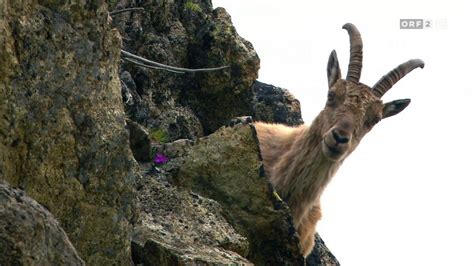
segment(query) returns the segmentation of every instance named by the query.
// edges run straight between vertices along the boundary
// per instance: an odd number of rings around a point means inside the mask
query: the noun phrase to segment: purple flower
[[[157,153],[154,158],[153,161],[156,164],[164,164],[169,161],[169,158],[162,154],[158,153]]]

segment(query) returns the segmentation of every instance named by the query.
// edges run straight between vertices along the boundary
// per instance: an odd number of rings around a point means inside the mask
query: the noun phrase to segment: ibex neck
[[[298,206],[307,206],[319,200],[323,190],[337,170],[340,166],[340,162],[335,162],[328,159],[324,156],[322,149],[322,135],[319,128],[315,127],[316,119],[311,126],[306,128],[296,136],[292,148],[281,158],[280,163],[276,166],[275,173],[279,174],[273,178],[278,178],[274,184],[276,189],[294,211],[298,211]]]

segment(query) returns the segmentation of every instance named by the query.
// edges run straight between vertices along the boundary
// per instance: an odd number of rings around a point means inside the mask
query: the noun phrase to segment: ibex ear
[[[384,104],[383,113],[383,118],[386,118],[397,114],[404,110],[409,104],[411,100],[409,99],[399,99],[401,100],[397,100],[389,102]]]
[[[337,51],[333,50],[330,55],[328,60],[327,71],[328,83],[328,87],[331,88],[337,80],[341,78],[341,72],[336,52]]]

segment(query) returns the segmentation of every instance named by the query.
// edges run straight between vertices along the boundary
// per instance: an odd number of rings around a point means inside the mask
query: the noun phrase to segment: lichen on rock
[[[213,200],[179,188],[167,182],[161,172],[154,170],[144,174],[138,190],[140,215],[139,223],[135,226],[132,241],[133,261],[137,264],[142,263],[146,265],[175,265],[198,264],[211,265],[234,264],[244,265],[251,263],[244,257],[248,252],[249,243],[244,237],[238,234],[232,226],[228,224],[222,215],[223,211],[219,203]]]
[[[119,33],[110,26],[106,2],[98,1],[85,4],[50,1],[42,3],[7,1],[1,5],[0,27],[1,31],[0,68],[0,179],[6,180],[14,187],[24,189],[27,194],[49,209],[60,222],[83,259],[89,264],[109,264],[130,261],[129,233],[134,217],[134,162],[128,143],[128,134],[125,128],[125,118],[119,86],[118,69],[121,42]]]

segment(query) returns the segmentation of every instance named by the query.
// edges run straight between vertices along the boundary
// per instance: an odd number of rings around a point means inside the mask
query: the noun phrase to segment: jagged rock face
[[[238,35],[227,12],[222,8],[213,9],[211,1],[188,1],[184,0],[168,1],[151,1],[140,4],[145,8],[144,12],[127,13],[114,16],[114,23],[124,37],[124,49],[152,60],[170,65],[191,68],[216,67],[226,65],[231,67],[221,71],[191,74],[179,74],[158,70],[145,69],[126,62],[122,65],[123,71],[130,72],[133,82],[124,82],[126,86],[125,91],[137,91],[128,93],[133,100],[126,103],[126,110],[132,119],[151,129],[161,129],[167,131],[174,126],[175,132],[170,133],[170,141],[182,138],[196,138],[213,132],[233,117],[247,115],[251,115],[253,94],[251,88],[258,75],[259,59],[251,44]],[[118,9],[130,6],[130,1],[123,0],[112,7]],[[169,113],[170,108],[180,111]]]
[[[315,245],[311,253],[307,256],[306,261],[306,265],[311,266],[339,266],[340,264],[338,260],[337,259],[327,247],[322,239],[318,233],[316,233],[315,238]]]
[[[14,187],[24,189],[27,194],[49,209],[58,219],[83,259],[90,265],[110,265],[117,262],[126,263],[130,261],[130,222],[133,218],[134,195],[132,185],[134,181],[134,162],[129,148],[118,75],[120,40],[119,33],[111,28],[105,1],[95,1],[84,4],[61,4],[57,1],[46,1],[43,5],[16,1],[3,2],[0,8],[0,111],[0,179],[5,179]]]
[[[251,86],[255,96],[253,106],[253,117],[255,121],[260,121],[285,124],[285,125],[294,126],[304,124],[301,116],[301,110],[299,101],[287,90],[257,81]]]
[[[23,191],[11,188],[6,182],[0,180],[0,265],[85,265],[83,260],[79,256],[63,230],[53,215],[42,206],[32,199],[26,196]]]

